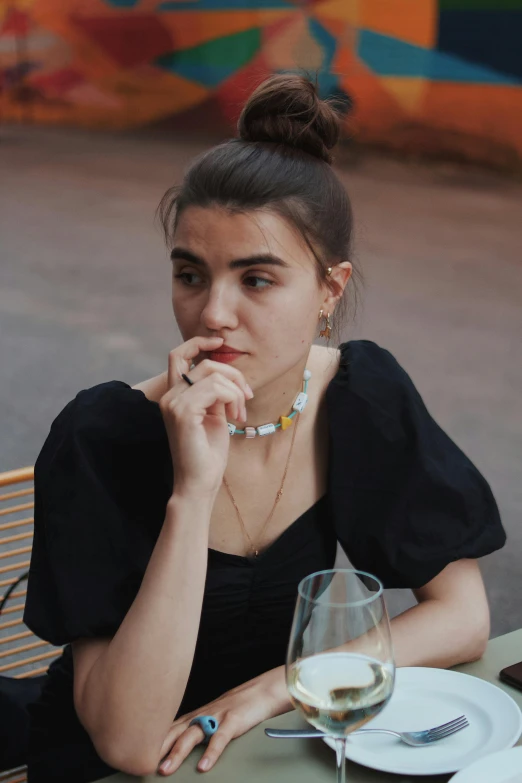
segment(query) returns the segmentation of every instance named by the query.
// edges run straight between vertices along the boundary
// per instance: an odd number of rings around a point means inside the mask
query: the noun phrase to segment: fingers
[[[252,399],[254,395],[251,388],[247,383],[242,373],[234,367],[218,362],[213,361],[209,359],[205,359],[190,372],[190,379],[195,382],[214,373],[220,374],[237,384],[242,390],[246,399],[248,400]]]
[[[160,409],[164,417],[171,415],[177,420],[181,422],[189,420],[193,421],[195,416],[203,417],[207,414],[217,413],[220,404],[225,406],[226,415],[237,421],[246,421],[246,411],[244,394],[240,388],[233,382],[219,373],[213,373],[189,388],[189,394],[178,394],[172,389],[160,399]]]
[[[174,773],[195,747],[204,740],[204,733],[197,724],[188,728],[178,737],[167,756],[163,760],[159,767],[159,772],[164,775],[170,775]],[[212,737],[198,765],[198,771],[208,771],[214,766],[226,747],[233,738],[234,734],[232,722],[225,720],[220,726],[218,730]]]
[[[208,745],[198,765],[198,770],[204,772],[210,770],[215,764],[228,744],[234,737],[234,731],[231,721],[225,720],[219,727],[218,731],[212,736]]]
[[[183,372],[187,372],[192,362],[201,352],[211,350],[220,346],[223,342],[223,338],[217,337],[194,337],[187,341],[177,348],[170,352],[169,356],[168,373],[168,380],[169,388],[171,388]]]
[[[240,388],[233,382],[219,373],[214,373],[201,381],[191,389],[194,403],[197,403],[201,413],[207,413],[211,414],[217,412],[217,404],[221,403],[225,405],[225,410],[227,417],[237,421],[246,421],[247,417],[244,394]]]
[[[204,733],[199,725],[193,725],[185,730],[177,739],[167,756],[161,763],[159,767],[159,773],[166,775],[171,775],[178,769],[181,764],[194,748],[194,747],[202,742],[204,738]]]

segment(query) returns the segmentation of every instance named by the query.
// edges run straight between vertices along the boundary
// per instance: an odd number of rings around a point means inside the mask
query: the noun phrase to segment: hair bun
[[[320,99],[312,82],[303,76],[292,74],[277,74],[270,77],[257,87],[246,102],[238,121],[238,129],[240,138],[245,141],[256,142],[273,142],[300,149],[329,163],[333,162],[330,150],[334,148],[340,136],[340,123],[338,115],[332,105],[326,101]]]

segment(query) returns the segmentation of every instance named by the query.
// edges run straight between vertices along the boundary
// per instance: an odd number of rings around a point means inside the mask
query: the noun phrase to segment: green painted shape
[[[493,11],[512,10],[522,10],[522,0],[439,0],[438,5],[440,11],[463,10],[474,11],[484,11],[489,10]]]
[[[261,44],[261,31],[258,27],[215,39],[189,49],[175,51],[175,62],[177,66],[194,65],[199,65],[203,63],[209,66],[222,66],[239,68],[253,58]]]

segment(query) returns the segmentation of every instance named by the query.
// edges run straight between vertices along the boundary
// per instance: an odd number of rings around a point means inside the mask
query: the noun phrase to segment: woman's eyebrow
[[[280,258],[270,253],[264,254],[255,254],[251,256],[234,260],[229,263],[229,269],[241,269],[256,265],[268,265],[288,268],[289,264]],[[172,260],[183,260],[196,266],[207,267],[208,265],[204,260],[193,253],[181,247],[174,247],[170,256]]]

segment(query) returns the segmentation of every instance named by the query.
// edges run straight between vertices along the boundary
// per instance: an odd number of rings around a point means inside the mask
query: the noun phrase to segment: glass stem
[[[340,738],[336,740],[336,750],[337,772],[337,783],[346,783],[346,772],[345,768],[346,766],[345,762],[346,756],[346,738]]]

